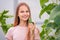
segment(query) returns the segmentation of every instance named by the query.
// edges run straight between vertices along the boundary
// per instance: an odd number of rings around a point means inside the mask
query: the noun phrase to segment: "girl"
[[[6,39],[9,40],[40,40],[39,33],[38,29],[36,28],[34,23],[30,23],[29,20],[30,18],[31,20],[31,14],[29,6],[25,3],[20,3],[17,8],[16,11],[16,13],[14,23],[14,27],[11,27],[8,31],[6,35]]]

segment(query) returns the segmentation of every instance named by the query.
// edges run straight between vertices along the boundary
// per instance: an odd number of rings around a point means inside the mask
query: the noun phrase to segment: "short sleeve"
[[[35,28],[34,33],[35,35],[34,40],[40,40],[40,37],[38,28]]]
[[[12,36],[13,28],[12,26],[8,31],[6,35],[6,39],[8,40],[12,40]]]

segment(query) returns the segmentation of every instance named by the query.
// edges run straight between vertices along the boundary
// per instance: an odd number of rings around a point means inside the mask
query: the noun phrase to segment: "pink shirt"
[[[28,29],[27,27],[23,27],[18,26],[14,27],[11,27],[8,31],[6,35],[7,40],[26,40],[26,33]],[[35,27],[34,35],[35,33],[35,38],[33,39],[37,40],[40,40],[40,37],[37,29]]]

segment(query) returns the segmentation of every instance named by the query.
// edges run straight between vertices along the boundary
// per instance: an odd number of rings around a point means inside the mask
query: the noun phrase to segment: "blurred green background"
[[[50,1],[48,0],[40,0],[40,4],[42,8],[39,15],[40,19],[41,17],[45,12],[50,16],[49,19],[47,19],[45,20],[43,25],[42,26],[42,32],[40,34],[41,40],[60,40],[60,4],[58,4],[59,0],[56,0],[55,4],[54,1],[55,0],[51,0],[52,2],[53,3],[49,3],[47,6],[46,3]]]

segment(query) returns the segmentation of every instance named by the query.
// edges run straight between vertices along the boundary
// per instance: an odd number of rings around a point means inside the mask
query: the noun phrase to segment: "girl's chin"
[[[29,19],[24,19],[22,20],[27,21]]]

